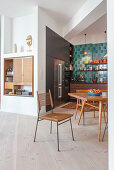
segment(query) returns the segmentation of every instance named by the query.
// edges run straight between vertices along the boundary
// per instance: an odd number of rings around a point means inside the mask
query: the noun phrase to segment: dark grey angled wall
[[[46,27],[46,91],[47,93],[50,88],[52,95],[53,100],[54,98],[54,59],[59,59],[70,63],[69,56],[69,51],[70,43],[66,41],[66,40],[56,33],[50,29],[51,28]]]

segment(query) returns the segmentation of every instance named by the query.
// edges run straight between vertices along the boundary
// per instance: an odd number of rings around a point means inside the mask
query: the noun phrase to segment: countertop
[[[106,84],[107,85],[109,83],[92,83],[80,82],[76,82],[72,81],[69,83],[74,84]]]

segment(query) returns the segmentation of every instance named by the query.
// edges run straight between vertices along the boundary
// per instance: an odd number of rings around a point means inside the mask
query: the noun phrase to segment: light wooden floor
[[[61,152],[57,152],[56,131],[56,127],[54,123],[54,125],[52,134],[49,133],[50,123],[49,121],[43,121],[39,123],[39,128],[38,130],[36,143],[33,142],[34,130],[35,130],[36,118],[34,117],[1,112],[0,115],[0,170],[108,170],[108,160],[107,137],[107,131],[104,142],[99,143],[97,139],[98,131],[98,116],[94,119],[92,113],[86,113],[86,118],[85,122],[86,124],[84,127],[81,122],[80,126],[78,126],[76,121],[72,117],[75,141],[72,141],[70,127],[68,122],[64,124],[59,127],[60,142],[60,146]],[[103,118],[102,121],[102,133],[104,128]],[[73,110],[68,111],[72,112]]]

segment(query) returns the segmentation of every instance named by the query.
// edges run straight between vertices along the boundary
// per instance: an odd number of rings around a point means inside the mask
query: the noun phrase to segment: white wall
[[[12,47],[14,43],[15,44],[17,45],[17,50],[20,52],[27,51],[28,47],[27,46],[26,39],[28,35],[32,35],[33,41],[33,47],[34,45],[34,25],[33,27],[34,23],[34,12],[33,14],[21,17],[14,18],[13,21],[13,26],[12,26],[13,28],[12,43],[13,41],[12,45]],[[32,47],[31,48],[32,50]]]
[[[37,114],[37,98],[36,93],[37,89],[41,92],[45,92],[46,82],[46,26],[47,26],[59,34],[62,35],[62,28],[55,20],[50,17],[52,16],[47,15],[43,9],[37,8],[37,9],[34,15],[24,16],[26,17],[17,18],[13,19],[12,28],[12,43],[10,43],[11,47],[14,43],[16,43],[18,48],[20,49],[21,44],[25,49],[26,39],[27,35],[30,34],[33,36],[34,46],[34,93],[34,97],[29,97],[7,96],[3,95],[4,91],[4,85],[3,87],[4,81],[4,76],[3,78],[4,72],[4,59],[7,55],[4,55],[4,46],[5,40],[4,35],[5,31],[4,26],[4,19],[5,17],[2,18],[2,29],[1,31],[3,35],[1,40],[2,44],[1,46],[2,48],[2,53],[1,51],[2,59],[2,65],[1,72],[2,76],[1,79],[2,83],[1,92],[1,99],[2,97],[1,104],[1,110],[7,112],[18,113],[22,114],[35,115]],[[9,56],[12,57],[12,55]]]
[[[38,66],[39,70],[38,77],[38,91],[41,92],[45,92],[46,86],[46,26],[47,26],[54,31],[61,35],[62,35],[62,29],[61,25],[58,24],[60,23],[58,23],[48,15],[46,13],[43,9],[39,8],[38,13],[39,11],[38,23],[39,21],[38,27],[39,25],[38,32],[38,43],[39,41],[38,50],[38,64],[39,62]]]
[[[18,45],[20,45],[20,43],[24,44],[26,42],[22,41],[23,42],[19,41],[22,39],[23,41],[29,33],[33,33],[34,41],[34,52],[30,55],[34,55],[34,97],[28,97],[10,96],[5,96],[4,93],[4,58],[7,57],[8,57],[8,53],[7,55],[4,55],[4,46],[5,42],[4,29],[4,18],[6,17],[2,17],[2,21],[1,32],[2,35],[1,40],[1,48],[2,46],[1,54],[2,58],[1,71],[1,93],[1,110],[5,112],[17,113],[21,114],[30,115],[37,115],[37,94],[36,92],[38,88],[38,8],[36,7],[34,11],[34,14],[31,18],[31,16],[25,17],[15,19],[13,27],[14,28],[18,30],[14,31],[16,30],[11,31],[13,32],[13,38]],[[23,54],[18,54],[15,56],[15,54],[10,54],[9,56],[12,57],[22,56],[26,56],[29,54],[27,53],[21,53]],[[29,26],[28,21],[32,24],[29,30],[28,26],[27,28],[25,25]],[[16,28],[19,26],[21,28]],[[23,26],[24,24],[24,28],[23,30]],[[28,19],[32,18],[31,19],[31,20]],[[8,26],[7,29],[8,31]],[[25,30],[26,29],[28,30]],[[17,32],[18,31],[20,32]]]
[[[109,148],[109,170],[114,170],[114,73],[113,75],[114,71],[114,23],[112,22],[114,14],[114,1],[112,0],[108,0],[107,3],[108,3],[108,7],[107,18],[108,22],[107,26],[108,30],[108,57],[109,55],[108,64],[108,80],[109,84],[108,82],[109,98],[108,97],[109,101],[109,110],[108,114],[109,112],[108,118],[109,116],[109,126],[108,130],[109,134],[109,146],[108,144]]]
[[[0,17],[0,71],[1,69],[1,15]],[[0,72],[0,88],[1,86],[1,70]],[[1,91],[1,90],[0,89],[0,91]]]
[[[13,51],[13,45],[16,44],[17,46],[18,53],[19,52],[23,52],[24,50],[24,52],[28,50],[28,47],[26,43],[26,39],[28,35],[32,35],[33,41],[33,47],[34,45],[34,13],[30,14],[32,15],[29,15],[21,17],[12,18],[8,17],[5,16],[4,19],[4,52],[5,54],[10,53],[14,52]],[[31,48],[32,50],[32,47]]]
[[[13,22],[12,18],[6,17],[4,17],[4,53],[11,53],[12,51],[12,20]]]

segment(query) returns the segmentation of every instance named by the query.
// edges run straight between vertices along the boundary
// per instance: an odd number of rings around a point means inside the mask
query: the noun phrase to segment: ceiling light
[[[106,43],[107,41],[107,31],[105,29],[104,34],[104,39]]]
[[[85,49],[84,54],[85,55],[87,55],[88,54],[86,50],[87,49]],[[86,33],[85,35],[85,48],[86,48]]]

